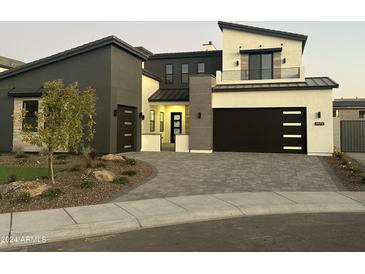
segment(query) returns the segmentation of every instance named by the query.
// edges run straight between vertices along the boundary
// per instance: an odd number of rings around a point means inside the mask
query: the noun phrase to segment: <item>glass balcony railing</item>
[[[230,81],[253,80],[258,80],[281,79],[293,79],[300,78],[300,67],[292,67],[288,68],[276,68],[270,69],[248,70],[232,70],[222,71],[222,81]]]

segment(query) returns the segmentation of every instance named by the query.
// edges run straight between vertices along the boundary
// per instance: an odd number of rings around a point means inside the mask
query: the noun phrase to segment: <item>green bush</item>
[[[102,162],[98,162],[95,166],[95,168],[106,168],[107,165],[106,164]]]
[[[341,161],[341,165],[344,166],[348,165],[348,161],[345,159]]]
[[[56,198],[60,196],[62,194],[62,190],[58,188],[51,188],[49,189],[43,193],[42,192],[42,196],[46,197],[51,200]]]
[[[15,153],[14,157],[17,158],[26,158],[29,156],[27,155],[22,151],[19,151]]]
[[[127,165],[136,165],[136,160],[131,158],[125,157],[127,156],[122,156],[125,161]]]
[[[83,180],[80,185],[80,186],[82,189],[86,189],[94,187],[96,183],[96,181],[92,179],[88,178],[84,180]]]
[[[336,149],[336,146],[333,153],[333,157],[335,157],[341,160],[343,158],[344,154],[344,153],[341,152]]]
[[[112,183],[115,184],[126,184],[128,183],[128,179],[125,177],[120,177],[118,178],[113,180]]]
[[[81,165],[77,164],[72,166],[67,170],[71,172],[76,172],[81,170]]]
[[[21,192],[16,198],[16,202],[23,203],[29,203],[31,199],[30,193],[28,192]]]
[[[136,171],[132,170],[126,170],[128,171],[124,171],[120,174],[124,175],[129,176],[135,176],[136,175]]]
[[[65,160],[69,158],[71,156],[68,154],[57,154],[55,157],[56,160]]]

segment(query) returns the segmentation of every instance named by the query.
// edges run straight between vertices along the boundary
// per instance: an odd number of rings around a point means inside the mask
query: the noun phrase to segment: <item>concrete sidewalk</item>
[[[98,205],[37,211],[21,212],[10,214],[0,214],[0,249],[33,244],[116,233],[154,227],[200,221],[238,217],[271,214],[311,213],[324,212],[365,212],[365,192],[245,192],[243,193],[230,193],[207,195],[186,196],[103,204]]]

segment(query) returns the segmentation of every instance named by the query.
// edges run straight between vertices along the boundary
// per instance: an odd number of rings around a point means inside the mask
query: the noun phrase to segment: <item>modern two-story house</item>
[[[224,22],[217,22],[222,34],[222,49],[218,51],[210,41],[199,51],[155,54],[143,47],[134,47],[112,36],[0,73],[0,108],[5,110],[5,115],[0,118],[0,129],[4,136],[0,143],[0,150],[8,151],[17,149],[37,150],[24,144],[19,136],[22,125],[13,120],[12,115],[24,108],[29,109],[30,116],[37,110],[41,98],[43,81],[62,78],[66,83],[78,81],[81,87],[90,85],[96,89],[98,97],[95,140],[93,145],[99,152],[156,151],[173,146],[175,151],[198,152],[228,151],[298,153],[313,155],[331,155],[333,151],[332,90],[339,85],[328,77],[305,77],[302,58],[308,36]]]
[[[149,121],[143,125],[143,132],[156,132],[162,134],[162,143],[173,143],[177,134],[188,135],[189,142],[185,141],[185,151],[207,152],[216,151],[236,151],[306,153],[312,155],[329,155],[333,152],[332,130],[332,89],[338,87],[337,83],[327,77],[305,77],[302,58],[308,36],[224,22],[217,22],[222,32],[223,50],[218,50],[210,43],[203,45],[202,51],[151,55],[145,63],[144,68],[160,76],[159,87],[154,93],[153,88],[143,90],[143,99],[144,113],[149,113]]]

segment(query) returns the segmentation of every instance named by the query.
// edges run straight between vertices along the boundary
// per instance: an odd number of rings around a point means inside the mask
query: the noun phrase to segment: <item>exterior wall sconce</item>
[[[237,59],[236,64],[236,66],[239,66],[239,61]]]
[[[144,115],[141,111],[139,114],[139,118],[143,120],[144,120]]]
[[[200,113],[202,112],[198,112],[197,114],[197,118],[200,119],[201,119],[202,114]]]
[[[113,116],[117,116],[117,109],[114,109],[113,112]]]
[[[283,58],[283,64],[287,63],[286,62],[286,58]]]
[[[321,117],[321,112],[317,112],[317,118],[320,119]]]

